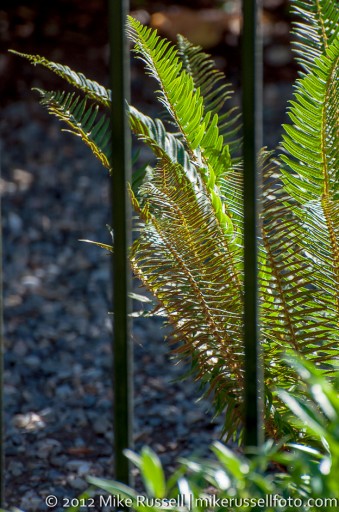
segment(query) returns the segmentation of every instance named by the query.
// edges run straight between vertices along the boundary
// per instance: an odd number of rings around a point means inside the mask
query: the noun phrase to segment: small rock
[[[21,500],[21,501],[20,505],[23,510],[29,510],[30,512],[34,512],[39,510],[40,509],[41,510],[42,503],[42,499],[33,491],[28,491]]]
[[[14,417],[12,421],[14,426],[20,428],[30,431],[35,431],[33,430],[41,429],[46,427],[44,420],[37,414],[33,412],[29,412],[26,414],[18,414]]]
[[[104,434],[113,427],[110,421],[106,418],[105,417],[101,417],[96,420],[93,425],[93,430],[94,428],[95,433],[100,434]]]
[[[26,275],[28,276],[24,276],[22,280],[22,283],[25,287],[30,288],[32,289],[37,288],[41,285],[41,281],[37,276],[31,275]]]
[[[188,411],[185,415],[185,423],[188,424],[193,424],[199,421],[201,421],[205,419],[205,415],[204,414],[201,410],[197,409],[198,410],[194,410]]]
[[[28,351],[28,344],[22,340],[18,340],[15,344],[13,348],[13,352],[20,357],[25,357]]]
[[[69,385],[65,384],[56,388],[56,395],[57,395],[59,399],[64,400],[68,398],[73,394],[73,390],[72,389]]]
[[[55,413],[50,407],[46,407],[39,412],[40,417],[44,419],[45,420],[50,422],[55,420]]]
[[[25,358],[25,363],[29,368],[34,369],[41,367],[42,363],[41,359],[38,356],[34,355],[30,355]]]
[[[13,211],[8,213],[8,225],[11,232],[13,236],[18,236],[21,234],[23,227],[23,222],[21,217],[14,212]]]
[[[50,459],[50,463],[55,467],[60,467],[60,468],[65,466],[67,462],[67,456],[65,455],[58,456],[60,455],[56,456],[52,456]]]
[[[75,477],[75,478],[72,476],[67,479],[67,480],[70,486],[74,489],[81,491],[81,490],[85,490],[88,485],[85,480],[79,477]]]
[[[8,465],[8,472],[9,472],[14,476],[16,477],[21,475],[24,471],[24,465],[21,463],[23,462],[11,460]]]
[[[75,472],[80,476],[83,476],[88,475],[89,472],[91,467],[91,464],[87,462],[80,460],[71,460],[66,463],[66,469],[70,471]]]
[[[62,446],[60,442],[56,440],[51,438],[49,440],[48,438],[39,442],[37,446],[37,455],[39,458],[46,459],[52,454],[56,454],[60,453],[61,449]]]

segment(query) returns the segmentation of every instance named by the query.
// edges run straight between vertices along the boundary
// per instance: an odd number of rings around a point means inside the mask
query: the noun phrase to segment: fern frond
[[[289,347],[295,352],[312,360],[317,363],[319,359],[324,364],[335,354],[334,343],[338,338],[336,326],[336,312],[328,301],[322,289],[316,286],[316,282],[314,278],[315,264],[310,255],[311,249],[306,253],[303,242],[305,238],[305,226],[300,223],[298,206],[282,187],[281,182],[273,179],[274,170],[268,169],[265,181],[262,232],[264,256],[261,270],[263,329],[267,341],[268,361],[281,360],[282,352]],[[319,357],[319,351],[332,342],[332,352]],[[277,361],[274,365],[270,365],[269,372],[273,366],[279,365]],[[284,381],[288,382],[288,377],[284,374]]]
[[[327,54],[316,60],[316,69],[297,81],[296,90],[289,112],[293,125],[284,125],[283,147],[289,155],[282,155],[281,158],[293,172],[286,170],[284,174],[284,182],[289,193],[303,203],[318,199],[323,195],[334,197],[338,188],[337,176],[339,165],[338,145],[339,141],[338,118],[338,93],[339,38],[328,50]]]
[[[294,22],[294,32],[297,39],[294,43],[294,48],[298,55],[298,60],[306,72],[311,71],[316,67],[315,60],[326,54],[329,47],[338,39],[339,33],[339,12],[338,5],[332,0],[294,0],[292,4],[293,8],[292,10],[302,21]]]
[[[225,236],[220,230],[209,198],[202,187],[198,193],[196,183],[194,187],[179,164],[175,164],[164,154],[149,180],[141,189],[142,201],[138,213],[146,225],[132,248],[131,259],[134,272],[157,298],[175,327],[175,338],[179,343],[176,351],[180,357],[191,357],[197,366],[196,374],[198,378],[209,383],[217,401],[227,396],[228,409],[227,418],[230,428],[228,435],[232,435],[241,424],[241,409],[237,406],[241,393],[243,377],[242,362],[242,289],[237,281],[237,274],[234,269],[234,258],[241,258],[241,248],[237,254],[230,253]]]
[[[111,135],[109,127],[110,126],[109,119],[102,114],[98,116],[99,107],[91,105],[88,107],[86,98],[81,98],[73,93],[46,91],[37,89],[41,96],[40,103],[52,114],[65,123],[70,127],[70,132],[80,137],[90,148],[95,156],[99,159],[103,166],[110,170],[111,168]]]
[[[135,51],[141,60],[145,62],[148,73],[157,80],[161,88],[159,92],[160,99],[176,123],[193,160],[199,163],[199,154],[210,148],[218,150],[219,162],[216,157],[211,165],[216,179],[223,171],[223,167],[230,168],[230,158],[226,146],[223,150],[223,140],[219,133],[217,114],[212,118],[211,113],[204,114],[203,99],[199,90],[195,90],[193,78],[182,70],[182,65],[179,59],[177,50],[169,41],[160,38],[155,31],[144,26],[139,22],[131,17],[129,17],[128,33],[135,44]]]
[[[291,349],[301,357],[314,363],[325,372],[333,372],[339,339],[337,324],[338,314],[332,292],[328,289],[333,285],[333,280],[329,281],[328,266],[322,270],[323,282],[320,278],[320,271],[313,257],[313,239],[306,231],[305,224],[300,221],[300,204],[288,195],[281,182],[275,165],[268,160],[264,166],[264,201],[262,215],[262,245],[260,252],[261,333],[265,365],[266,398],[270,396],[270,390],[277,386],[281,388],[292,389],[298,381],[298,374],[284,363],[284,356],[287,350]],[[274,394],[268,403],[266,427],[270,435],[293,434],[285,420],[286,406]],[[314,218],[314,225],[319,223],[318,219]]]
[[[150,148],[151,148],[156,156],[161,158],[165,154],[170,158],[173,163],[179,163],[185,171],[186,175],[193,185],[199,181],[199,187],[202,187],[200,169],[190,158],[181,141],[174,135],[166,130],[161,120],[157,119],[152,119],[131,106],[128,106],[129,119],[132,132]],[[224,214],[222,217],[225,226],[227,221],[230,227],[233,219],[236,219],[237,226],[242,228],[242,212],[240,207],[242,200],[242,178],[239,172],[235,172],[220,179],[220,190],[217,186],[211,194],[212,198],[215,202],[215,207],[220,209],[220,202],[227,204],[228,217]],[[220,198],[216,195],[220,193]]]
[[[235,154],[239,154],[241,124],[240,123],[240,114],[237,107],[230,108],[225,112],[224,107],[234,94],[230,84],[225,83],[225,77],[223,73],[215,68],[215,64],[209,55],[202,51],[201,46],[195,46],[182,36],[178,35],[177,46],[178,44],[178,56],[183,66],[183,68],[193,79],[195,90],[199,89],[203,100],[205,112],[211,112],[212,116],[218,113],[218,126],[220,134],[223,136],[224,142],[229,146],[233,161],[235,161]]]
[[[284,125],[285,130],[283,147],[288,154],[282,155],[283,168],[282,175],[285,191],[301,205],[294,210],[303,228],[304,234],[301,238],[302,250],[313,260],[313,283],[316,288],[322,291],[326,305],[326,316],[339,315],[339,242],[337,226],[338,204],[339,142],[339,111],[338,107],[339,97],[338,83],[339,63],[339,39],[327,48],[326,54],[315,60],[316,67],[297,82],[295,96],[291,104],[289,115],[294,125]]]
[[[10,52],[26,59],[34,65],[40,65],[48,69],[64,80],[66,81],[74,87],[78,89],[89,98],[99,103],[108,108],[110,107],[111,99],[111,91],[94,81],[89,79],[81,73],[73,71],[72,69],[67,66],[53,62],[41,56],[22,53],[10,49]]]
[[[160,119],[153,119],[139,111],[133,106],[127,105],[130,125],[132,132],[141,140],[145,141],[150,141],[150,146],[157,157],[158,155],[157,148],[166,153],[173,163],[179,163],[185,170],[187,176],[191,179],[192,183],[196,181],[197,177],[197,166],[191,161],[183,144],[177,137],[166,130],[164,125]]]
[[[129,16],[128,32],[135,45],[135,51],[141,60],[145,62],[148,73],[156,79],[160,85],[159,98],[175,122],[191,160],[198,169],[205,182],[207,190],[210,195],[215,213],[220,224],[226,235],[234,239],[236,243],[241,244],[241,223],[237,224],[238,218],[234,216],[234,223],[227,209],[227,199],[228,189],[224,190],[226,201],[222,201],[222,195],[219,187],[221,179],[234,174],[228,146],[224,144],[218,128],[218,115],[208,111],[205,115],[203,100],[199,89],[195,89],[193,78],[184,71],[175,48],[169,41],[160,38],[155,31],[144,26],[136,20]],[[241,210],[241,204],[237,209]]]

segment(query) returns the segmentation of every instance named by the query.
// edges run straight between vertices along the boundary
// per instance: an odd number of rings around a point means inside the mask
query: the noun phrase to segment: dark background
[[[108,77],[108,48],[107,3],[103,0],[60,0],[56,2],[6,0],[1,3],[0,14],[0,94],[2,104],[18,97],[26,96],[31,86],[54,84],[54,77],[40,69],[38,71],[28,64],[7,53],[8,47],[23,52],[41,54],[52,60],[65,63],[106,84]],[[206,28],[215,34],[215,41],[207,39],[207,50],[215,56],[218,64],[235,83],[239,79],[239,0],[229,0],[225,2],[214,0],[188,0],[177,2],[134,0],[131,4],[131,8],[141,20],[159,26],[159,13],[162,13],[160,29],[166,36],[178,30],[182,31],[182,26],[187,27],[188,34],[198,41],[206,42],[204,35]],[[289,26],[290,18],[287,0],[264,0],[265,82],[290,81],[294,78],[296,69],[292,62],[289,47]],[[208,21],[216,8],[220,9],[220,16],[213,30],[213,21]],[[172,22],[168,32],[169,17]]]

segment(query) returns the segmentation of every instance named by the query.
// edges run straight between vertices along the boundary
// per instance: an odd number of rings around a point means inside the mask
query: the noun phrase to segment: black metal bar
[[[262,61],[261,20],[261,0],[243,0],[243,34],[242,57],[242,95],[244,150],[244,245],[245,249],[244,262],[244,330],[245,360],[245,445],[250,446],[259,446],[263,441],[263,385],[259,333],[258,263],[259,215],[260,193],[260,179],[259,152],[262,145]]]
[[[128,0],[109,0],[110,67],[110,74],[112,94],[112,113],[111,117],[113,154],[112,159],[111,199],[112,203],[112,223],[114,235],[113,274],[113,360],[114,425],[115,451],[115,478],[120,481],[129,484],[131,479],[128,461],[123,454],[123,450],[132,446],[132,430],[133,426],[132,413],[132,350],[129,314],[130,310],[130,302],[128,295],[130,288],[130,271],[128,261],[128,250],[130,245],[131,231],[131,220],[130,205],[127,192],[127,184],[130,180],[131,167],[130,134],[126,112],[125,103],[129,96],[129,60],[128,49],[125,38],[126,17],[128,12]]]
[[[1,194],[0,196],[0,508],[4,507],[4,502],[5,498],[4,493],[5,453],[4,436],[4,393],[3,389],[4,383],[3,379],[4,369],[3,361],[4,355],[3,323],[3,274],[2,259],[3,255],[2,250],[2,213]],[[1,176],[1,143],[0,141],[0,178]]]

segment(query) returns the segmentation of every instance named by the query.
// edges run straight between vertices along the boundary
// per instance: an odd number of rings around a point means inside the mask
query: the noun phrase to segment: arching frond
[[[75,71],[68,67],[68,66],[53,62],[45,58],[38,55],[32,55],[10,50],[10,52],[28,60],[34,65],[40,65],[48,69],[80,91],[85,94],[91,99],[96,101],[106,107],[110,107],[111,97],[111,91],[94,81],[89,79],[83,74]]]
[[[339,112],[338,108],[339,96],[338,84],[339,56],[339,39],[327,49],[327,53],[315,61],[316,67],[297,82],[295,97],[291,104],[289,115],[294,125],[284,125],[285,130],[283,146],[287,154],[280,156],[284,165],[283,179],[285,191],[301,205],[295,211],[303,228],[304,234],[301,238],[303,250],[313,262],[313,285],[322,292],[327,301],[325,317],[332,314],[339,315],[339,242],[337,226],[338,220],[339,124]]]
[[[327,50],[327,54],[316,60],[316,69],[297,81],[294,99],[290,104],[289,116],[293,125],[284,125],[285,133],[283,137],[284,141],[282,145],[288,154],[280,157],[292,171],[287,170],[283,173],[285,186],[289,193],[303,203],[321,198],[323,194],[334,197],[338,188],[337,174],[339,165],[338,93],[339,39]]]
[[[241,409],[239,405],[243,378],[242,371],[242,287],[234,267],[234,258],[241,258],[241,250],[236,254],[231,250],[223,233],[219,228],[211,203],[202,182],[200,191],[192,184],[179,164],[175,164],[163,153],[153,174],[141,188],[142,200],[140,205],[135,205],[146,226],[132,248],[131,259],[134,272],[155,295],[175,327],[175,337],[178,342],[177,353],[182,357],[192,357],[196,365],[196,375],[208,384],[215,393],[216,401],[227,397],[227,434],[232,435],[241,424]]]
[[[132,106],[127,105],[131,130],[140,140],[146,141],[150,141],[150,146],[151,148],[157,156],[157,148],[166,153],[173,163],[179,163],[185,170],[186,174],[191,180],[193,183],[197,178],[197,167],[191,160],[181,141],[174,135],[166,130],[164,125],[160,119],[153,119],[139,111]]]
[[[215,182],[224,169],[230,168],[231,163],[227,146],[223,148],[223,141],[218,129],[218,115],[211,116],[210,111],[205,115],[202,95],[199,89],[195,89],[193,78],[189,74],[182,70],[182,65],[179,59],[177,50],[169,41],[160,38],[155,31],[144,26],[139,22],[129,16],[128,32],[135,45],[135,51],[140,59],[145,62],[148,73],[156,79],[160,87],[159,98],[169,112],[176,124],[193,159],[203,167],[203,160],[201,160],[205,153],[214,161],[210,163],[213,170]],[[209,149],[218,152],[214,159]]]
[[[182,36],[178,35],[178,55],[184,69],[193,79],[195,90],[200,89],[201,95],[203,99],[205,112],[211,112],[212,115],[218,114],[218,126],[220,133],[224,139],[224,143],[229,146],[233,161],[237,160],[234,156],[239,154],[241,122],[238,107],[234,106],[225,110],[225,106],[233,96],[233,91],[231,85],[225,82],[225,77],[223,73],[215,68],[214,62],[209,55],[202,51],[201,46],[195,46]]]
[[[337,325],[337,312],[333,304],[333,294],[324,293],[324,287],[319,288],[315,275],[315,263],[310,256],[311,248],[308,244],[308,251],[305,250],[304,240],[308,236],[299,218],[299,205],[283,188],[275,165],[268,162],[264,167],[265,171],[264,202],[262,216],[262,235],[263,245],[260,253],[261,309],[262,335],[265,363],[265,382],[270,390],[276,386],[289,389],[294,386],[298,378],[294,371],[284,363],[284,354],[290,349],[304,358],[314,363],[324,371],[332,371],[334,360],[338,355],[337,347],[339,339]],[[282,427],[285,412],[283,404],[276,403],[276,399],[272,399],[273,413],[279,416]]]
[[[160,38],[155,31],[144,26],[138,21],[129,16],[128,21],[128,32],[135,45],[134,50],[138,56],[146,65],[147,72],[156,79],[160,87],[159,98],[171,116],[182,136],[183,141],[190,158],[199,171],[204,180],[212,201],[213,207],[220,225],[227,236],[231,237],[237,244],[241,245],[241,223],[236,224],[238,217],[234,218],[235,224],[227,209],[227,201],[228,189],[223,190],[227,200],[223,201],[220,191],[220,182],[222,178],[226,179],[234,173],[228,146],[224,144],[223,138],[219,132],[217,114],[212,115],[211,110],[205,114],[203,100],[200,90],[196,89],[192,76],[182,70],[182,64],[179,59],[177,50],[169,41]]]
[[[103,114],[99,115],[99,106],[88,105],[88,100],[85,98],[81,98],[73,93],[46,91],[37,89],[41,96],[40,103],[52,114],[65,123],[70,127],[70,132],[80,137],[89,146],[93,153],[107,169],[111,170],[111,136],[109,119]]]
[[[331,0],[294,0],[292,3],[292,11],[299,17],[300,21],[294,23],[296,39],[294,47],[298,55],[298,60],[306,72],[311,71],[316,68],[315,59],[319,58],[323,55],[327,53],[328,48],[338,39],[339,31],[339,11],[335,1]]]

